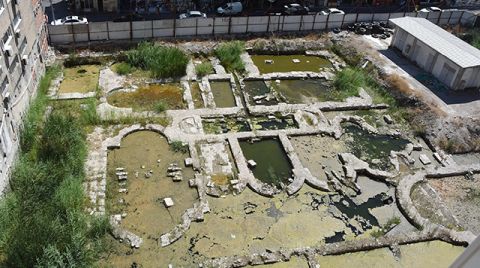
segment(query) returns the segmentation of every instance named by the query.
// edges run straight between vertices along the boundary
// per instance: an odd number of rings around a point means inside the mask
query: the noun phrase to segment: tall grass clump
[[[245,67],[240,55],[245,52],[245,47],[244,42],[238,41],[233,41],[221,44],[215,51],[215,56],[219,59],[221,63],[227,70],[231,72],[236,71],[240,71],[240,72],[244,71]]]
[[[358,87],[365,87],[367,83],[365,75],[362,71],[356,69],[350,68],[346,68],[336,74],[334,82],[335,89],[345,92],[351,93],[352,96],[358,94]]]
[[[35,142],[43,115],[48,102],[47,93],[53,79],[54,79],[60,74],[61,70],[60,66],[57,65],[47,68],[46,72],[43,78],[40,80],[37,92],[37,96],[32,102],[26,114],[22,127],[20,138],[20,144],[21,150],[25,151],[29,151]]]
[[[203,62],[195,66],[195,70],[198,77],[204,77],[205,75],[212,74],[214,70],[212,64],[209,62]]]
[[[126,75],[132,73],[134,69],[130,64],[125,62],[120,62],[122,63],[119,63],[114,66],[114,70],[117,74],[122,75]]]
[[[0,202],[0,267],[92,267],[97,259],[97,255],[103,247],[102,238],[110,229],[107,218],[93,218],[86,213],[85,205],[87,200],[83,189],[84,171],[84,163],[87,151],[85,141],[84,125],[81,120],[68,113],[54,110],[41,127],[36,127],[36,138],[31,141],[29,145],[23,147],[16,163],[10,179],[10,190]],[[36,126],[42,121],[44,108],[38,110],[39,116],[24,119],[37,121]],[[48,84],[50,73],[47,74],[40,85],[39,95]]]
[[[91,98],[86,101],[84,108],[81,110],[80,119],[81,119],[83,124],[88,125],[94,125],[99,124],[101,120],[96,110],[96,99],[92,98]]]
[[[154,43],[143,42],[135,49],[131,50],[126,53],[127,63],[135,67],[150,71],[152,77],[157,78],[179,77],[186,74],[186,67],[189,60],[186,54],[178,48],[162,46],[153,44]]]

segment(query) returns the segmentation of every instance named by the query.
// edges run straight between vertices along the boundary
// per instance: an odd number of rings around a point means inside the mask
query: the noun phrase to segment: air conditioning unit
[[[22,65],[28,65],[28,55],[23,55],[21,59]]]
[[[12,47],[10,45],[6,45],[5,47],[4,45],[4,52],[7,57],[9,57],[13,55],[12,51]]]
[[[15,32],[15,36],[16,38],[20,38],[21,34],[20,29],[16,29]]]

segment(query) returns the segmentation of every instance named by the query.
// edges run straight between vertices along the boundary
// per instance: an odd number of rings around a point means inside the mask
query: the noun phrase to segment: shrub
[[[100,118],[97,113],[96,108],[96,99],[92,98],[88,100],[81,112],[80,117],[83,124],[88,125],[94,125],[99,124],[100,120]]]
[[[202,77],[209,74],[213,73],[213,67],[211,63],[209,62],[204,62],[195,66],[195,69],[197,76]]]
[[[165,112],[163,111],[167,110],[168,105],[167,104],[165,101],[160,101],[156,103],[154,107],[155,111],[158,113]]]
[[[245,51],[244,42],[238,41],[233,41],[221,44],[215,51],[215,56],[220,59],[221,64],[225,67],[227,71],[233,72],[234,71],[239,71],[241,72],[245,70],[244,64],[240,56]]]
[[[188,151],[188,145],[183,143],[184,142],[178,141],[174,141],[170,144],[170,148],[175,152],[187,153]]]
[[[122,75],[131,74],[129,73],[133,72],[133,68],[130,64],[123,62],[122,62],[115,65],[114,70],[117,74]]]
[[[150,71],[152,76],[155,78],[160,78],[177,77],[185,75],[187,65],[189,60],[186,54],[178,48],[161,46],[150,43],[144,42],[139,44],[137,48],[127,52],[127,62],[132,66]]]

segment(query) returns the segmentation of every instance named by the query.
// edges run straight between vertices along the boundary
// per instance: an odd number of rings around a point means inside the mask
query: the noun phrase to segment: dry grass
[[[183,101],[183,91],[177,84],[164,84],[162,85],[152,85],[141,88],[133,92],[116,92],[110,95],[107,99],[110,104],[119,107],[130,107],[137,111],[154,111],[157,104],[162,100],[166,105],[166,109],[182,109],[186,107]]]
[[[97,86],[99,77],[100,67],[99,65],[82,65],[78,66],[69,68],[64,68],[64,78],[59,88],[59,93],[83,93],[92,92],[96,91]]]
[[[228,185],[230,181],[230,177],[228,175],[222,174],[213,174],[211,177],[211,181],[216,185]]]

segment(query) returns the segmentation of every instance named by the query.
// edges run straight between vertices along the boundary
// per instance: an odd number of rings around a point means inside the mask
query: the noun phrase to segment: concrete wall
[[[357,22],[383,21],[387,23],[390,18],[409,16],[418,16],[425,17],[434,23],[443,25],[448,24],[454,25],[458,24],[473,25],[476,17],[472,13],[461,11],[448,11],[440,13],[387,13],[365,14],[352,14],[323,16],[317,14],[298,16],[265,16],[243,17],[220,17],[203,19],[167,20],[142,21],[134,22],[92,22],[87,25],[48,25],[51,44],[62,44],[109,40],[131,40],[187,36],[224,35],[235,34],[281,32],[316,31],[342,27]]]

